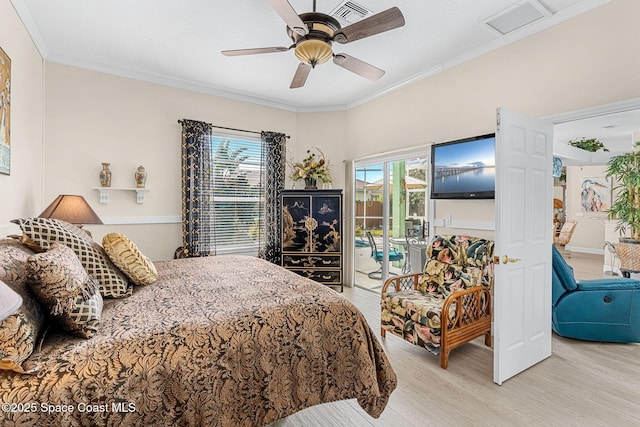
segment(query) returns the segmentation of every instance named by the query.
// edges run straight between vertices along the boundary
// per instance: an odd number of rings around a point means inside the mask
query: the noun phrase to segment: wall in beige
[[[88,226],[98,242],[108,232],[118,231],[128,233],[146,255],[156,260],[171,258],[175,249],[181,245],[181,127],[177,120],[184,118],[199,120],[221,126],[251,130],[272,130],[290,134],[293,148],[297,139],[296,113],[241,102],[53,63],[46,63],[46,150],[44,195],[47,203],[61,193],[79,194],[84,196],[106,224],[99,226]],[[102,162],[111,163],[112,187],[135,187],[134,172],[142,164],[148,172],[147,187],[150,191],[142,204],[137,204],[134,192],[110,191],[108,204],[100,204],[98,192],[92,188],[100,186],[98,178]]]
[[[43,65],[39,54],[9,1],[1,1],[0,6],[0,46],[11,59],[11,171],[10,175],[0,174],[0,226],[15,218],[32,215],[41,208],[43,173],[42,167],[43,155]]]
[[[640,28],[635,17],[640,16],[640,2],[629,0],[613,2],[541,32],[425,79],[348,111],[347,158],[356,159],[382,152],[492,132],[495,128],[496,107],[503,107],[535,117],[542,117],[623,100],[640,96],[640,58],[637,54],[637,41],[640,37]],[[437,202],[435,213],[438,218],[452,217],[453,221],[471,218],[481,222],[493,222],[494,205],[485,201],[457,201],[453,202]]]

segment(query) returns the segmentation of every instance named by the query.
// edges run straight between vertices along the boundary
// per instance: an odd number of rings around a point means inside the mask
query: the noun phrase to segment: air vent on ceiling
[[[506,35],[523,27],[551,15],[551,12],[536,0],[527,0],[529,1],[519,3],[483,21],[488,27],[502,35]]]
[[[347,0],[339,4],[329,15],[333,17],[341,22],[344,26],[349,25],[358,21],[364,18],[373,14],[372,11],[352,1]]]

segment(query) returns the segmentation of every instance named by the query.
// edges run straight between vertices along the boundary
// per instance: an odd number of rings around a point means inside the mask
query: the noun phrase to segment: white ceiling
[[[570,141],[595,138],[599,140],[611,151],[630,151],[633,147],[634,142],[632,136],[634,131],[640,131],[640,108],[603,115],[595,116],[558,124],[554,125],[554,141],[566,144]]]
[[[239,57],[225,57],[221,50],[291,45],[284,22],[265,0],[11,0],[45,60],[66,64],[296,111],[338,110],[352,107],[417,79],[430,75],[604,4],[609,0],[527,0],[536,7],[548,10],[548,16],[523,28],[504,36],[485,25],[483,21],[525,1],[513,0],[356,0],[355,3],[377,13],[396,5],[405,16],[406,26],[344,45],[334,43],[334,53],[344,52],[387,71],[380,80],[372,82],[329,62],[313,69],[304,88],[288,89],[298,63],[292,51]],[[317,0],[317,11],[330,14],[343,0]],[[297,13],[310,12],[313,7],[313,0],[289,0]]]

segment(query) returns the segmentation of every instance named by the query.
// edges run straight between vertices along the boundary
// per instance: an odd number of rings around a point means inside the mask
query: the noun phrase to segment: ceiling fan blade
[[[301,35],[305,35],[308,34],[308,29],[305,23],[303,22],[294,9],[287,0],[268,0],[268,2],[271,6],[278,14],[284,21],[291,30]]]
[[[296,88],[303,87],[306,82],[308,76],[312,68],[310,65],[301,62],[299,64],[290,86],[291,89]]]
[[[226,56],[237,56],[259,54],[267,53],[284,52],[288,51],[291,47],[267,47],[263,48],[251,48],[247,49],[227,50],[220,52]]]
[[[358,59],[344,53],[340,53],[334,55],[333,61],[336,65],[340,66],[354,73],[371,80],[379,80],[385,73],[385,71]]]
[[[405,22],[404,17],[400,10],[396,6],[389,9],[362,20],[343,28],[334,35],[333,41],[344,44],[387,31],[404,26]]]

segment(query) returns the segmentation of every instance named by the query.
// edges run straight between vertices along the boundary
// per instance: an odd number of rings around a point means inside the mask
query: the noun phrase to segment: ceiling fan
[[[342,28],[338,20],[324,13],[316,12],[316,2],[313,0],[313,12],[298,14],[287,0],[267,0],[270,5],[287,24],[287,33],[294,43],[288,47],[273,47],[227,50],[221,52],[227,56],[234,56],[281,52],[285,52],[294,49],[294,53],[300,62],[293,78],[290,88],[298,88],[304,85],[312,68],[327,61],[332,58],[335,64],[363,77],[373,80],[377,80],[383,76],[385,71],[349,55],[345,53],[334,53],[331,46],[333,42],[343,44],[348,43],[397,28],[402,27],[405,23],[403,15],[397,7],[393,7],[384,11]]]

